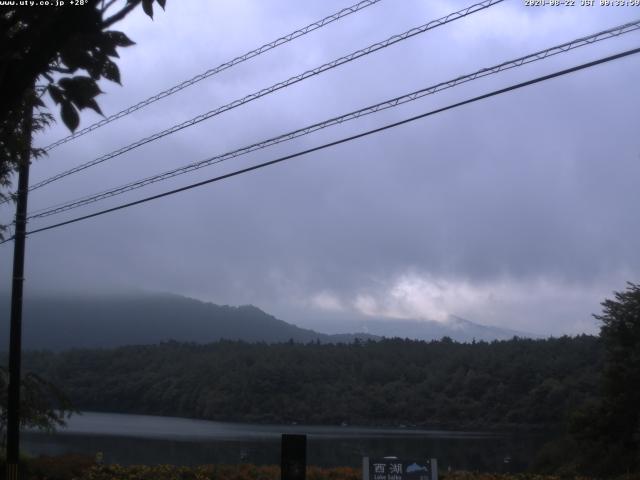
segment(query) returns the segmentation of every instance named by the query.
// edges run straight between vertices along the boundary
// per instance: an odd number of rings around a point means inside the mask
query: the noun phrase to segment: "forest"
[[[583,335],[542,340],[514,339],[508,341],[457,343],[448,338],[430,342],[396,339],[341,344],[299,343],[289,342],[274,344],[221,341],[205,345],[173,342],[99,350],[78,349],[57,353],[42,351],[26,353],[23,366],[59,386],[79,410],[178,416],[224,421],[283,423],[371,425],[493,429],[498,428],[562,428],[569,413],[598,396],[599,373],[602,369],[604,350],[598,337]]]

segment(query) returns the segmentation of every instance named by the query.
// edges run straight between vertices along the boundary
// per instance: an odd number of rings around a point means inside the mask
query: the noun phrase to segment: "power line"
[[[324,72],[400,42],[417,35],[462,18],[504,1],[505,0],[484,0],[484,1],[470,6],[402,33],[349,54],[281,82],[275,84],[181,123],[90,161],[44,180],[33,185],[29,190],[35,190],[53,182],[123,154],[139,147],[223,113],[237,107]]]
[[[116,120],[143,108],[155,102],[178,92],[203,80],[248,60],[296,39],[377,3],[382,0],[365,0],[345,8],[335,13],[257,48],[193,77],[125,109],[118,112],[72,134],[44,147],[44,151],[49,151],[61,145],[86,134]]]
[[[55,224],[29,231],[27,234],[33,234],[53,229],[127,208],[161,198],[253,171],[334,146],[345,143],[377,133],[409,123],[427,117],[495,96],[502,94],[581,70],[589,68],[635,54],[640,53],[640,48],[636,48],[576,66],[497,90],[415,116],[338,140],[259,164],[192,184],[138,200]],[[11,238],[0,243],[7,243]]]
[[[41,218],[57,214],[121,194],[186,173],[215,164],[309,134],[322,129],[403,104],[473,80],[550,57],[573,49],[617,36],[640,29],[640,18],[638,20],[621,25],[587,36],[583,37],[490,67],[484,68],[473,73],[460,76],[450,80],[425,88],[336,117],[228,152],[142,179],[92,195],[35,211],[28,218]]]

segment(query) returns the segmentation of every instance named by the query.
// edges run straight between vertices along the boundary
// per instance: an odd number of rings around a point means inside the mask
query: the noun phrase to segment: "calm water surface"
[[[94,455],[98,452],[103,452],[105,462],[125,464],[162,464],[192,465],[214,463],[231,463],[280,464],[280,435],[284,433],[308,434],[308,464],[323,466],[360,466],[362,456],[395,456],[409,458],[437,458],[441,469],[461,469],[504,472],[520,472],[526,470],[538,449],[549,438],[544,435],[500,435],[483,432],[464,432],[454,431],[324,426],[236,424],[169,417],[85,412],[70,418],[67,427],[54,434],[26,432],[22,435],[23,449],[32,454],[54,455],[72,452]]]

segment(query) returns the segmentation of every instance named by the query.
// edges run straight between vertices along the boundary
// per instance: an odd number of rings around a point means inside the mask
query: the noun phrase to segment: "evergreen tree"
[[[603,311],[601,315],[594,315],[601,323],[600,339],[603,345],[605,355],[601,378],[600,398],[588,400],[573,416],[571,428],[571,432],[579,448],[576,460],[578,469],[586,473],[599,475],[637,472],[640,468],[640,285],[629,283],[625,292],[614,292],[615,299],[607,299],[602,303]]]
[[[605,348],[605,362],[603,376],[603,395],[602,412],[604,429],[601,433],[610,444],[619,448],[619,457],[615,459],[620,471],[637,471],[640,467],[640,285],[629,283],[626,292],[615,292],[615,300],[608,299],[603,302],[603,314],[594,316],[602,322],[601,335]]]

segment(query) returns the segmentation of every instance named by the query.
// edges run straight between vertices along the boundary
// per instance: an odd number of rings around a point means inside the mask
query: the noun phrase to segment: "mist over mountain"
[[[499,327],[482,325],[451,315],[445,322],[423,320],[399,320],[385,321],[380,319],[376,320],[371,320],[353,324],[351,331],[364,332],[378,336],[407,338],[418,340],[427,340],[440,339],[446,336],[460,342],[506,340],[516,337],[525,338],[540,338],[539,336],[529,333]]]
[[[455,319],[449,323],[408,321],[393,321],[373,320],[365,322],[343,319],[340,328],[322,333],[283,321],[254,306],[223,306],[173,294],[147,293],[80,295],[32,295],[25,297],[23,325],[23,348],[30,350],[40,349],[61,350],[72,348],[108,348],[129,345],[155,344],[170,340],[184,342],[207,343],[222,339],[272,343],[289,341],[330,343],[351,342],[356,338],[376,340],[383,336],[426,340],[439,339],[446,336],[458,341],[489,340],[531,336],[518,332],[483,326],[461,319]],[[3,295],[0,305],[4,312],[0,334],[0,345],[8,345],[9,300]]]
[[[303,311],[298,311],[289,317],[300,319],[300,326],[324,333],[338,333],[361,332],[380,337],[394,338],[395,337],[429,341],[438,340],[445,336],[459,342],[508,340],[514,337],[525,338],[545,338],[544,335],[494,326],[483,325],[452,315],[442,321],[377,317],[354,313],[350,315],[345,315],[341,312],[326,312],[320,316],[311,312],[305,315]]]
[[[23,345],[25,349],[38,349],[61,350],[72,348],[107,348],[126,345],[154,344],[170,340],[185,342],[208,343],[222,339],[272,343],[293,340],[297,342],[349,342],[354,340],[354,335],[329,335],[298,327],[278,319],[254,306],[222,306],[172,294],[136,294],[31,296],[25,297],[23,320]],[[9,302],[4,298],[0,306],[5,313],[0,331],[0,345],[8,345],[8,334]],[[358,338],[367,339],[371,335],[363,334]]]

